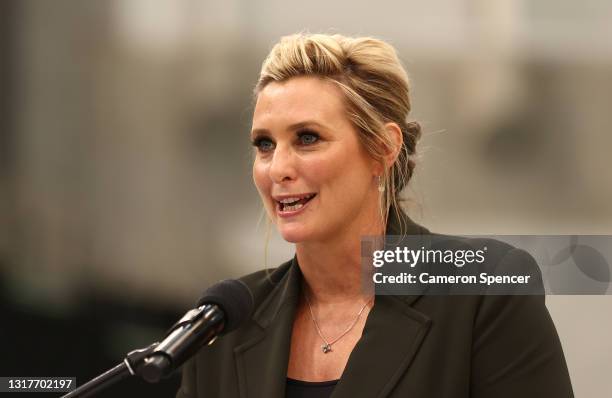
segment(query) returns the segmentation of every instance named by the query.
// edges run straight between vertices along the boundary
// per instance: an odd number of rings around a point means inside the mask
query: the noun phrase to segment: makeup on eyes
[[[313,130],[308,128],[303,128],[295,132],[297,138],[297,144],[307,146],[313,145],[319,142],[321,138],[320,134]],[[259,150],[259,151],[266,152],[273,149],[272,147],[274,144],[274,140],[266,134],[258,133],[258,135],[251,140],[251,144]]]
[[[263,143],[266,142],[270,143],[270,145],[273,145],[274,143],[272,139],[264,135],[260,135],[251,140],[251,144],[255,147],[260,151],[264,151],[264,152],[271,149],[272,148],[264,149],[262,146]]]
[[[317,143],[320,139],[320,135],[316,132],[310,129],[302,129],[298,131],[297,132],[298,138],[301,140],[303,144],[310,145]],[[304,142],[304,137],[314,137],[314,141],[310,142]]]

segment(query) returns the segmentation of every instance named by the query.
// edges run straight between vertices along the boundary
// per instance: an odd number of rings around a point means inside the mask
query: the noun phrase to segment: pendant
[[[323,353],[328,353],[332,351],[331,345],[329,344],[325,344],[321,346]]]

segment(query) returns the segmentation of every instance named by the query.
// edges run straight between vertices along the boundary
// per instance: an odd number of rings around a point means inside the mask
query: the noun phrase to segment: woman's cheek
[[[333,160],[321,155],[317,155],[306,159],[301,159],[299,166],[299,170],[302,177],[309,182],[311,181],[320,182],[324,182],[328,180],[329,176],[333,176],[335,167]]]
[[[271,188],[270,184],[270,180],[267,176],[266,170],[267,168],[266,166],[259,163],[260,162],[255,161],[253,168],[253,180],[256,187],[260,195],[262,201],[268,208],[268,201],[270,200]]]

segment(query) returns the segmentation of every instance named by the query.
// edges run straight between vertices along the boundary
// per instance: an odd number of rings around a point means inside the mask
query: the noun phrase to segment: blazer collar
[[[332,394],[332,398],[345,398],[357,396],[387,397],[410,365],[427,333],[431,320],[411,306],[420,296],[377,296],[373,307],[369,314],[361,337],[351,354],[341,379]],[[240,394],[241,398],[271,397],[276,398],[284,397],[293,321],[300,293],[302,274],[295,258],[276,269],[269,277],[278,282],[256,310],[252,318],[257,326],[249,329],[242,343],[234,348]],[[387,234],[411,234],[428,233],[426,229],[414,223],[401,212],[401,220],[391,214]]]
[[[294,316],[298,301],[302,276],[296,258],[282,265],[268,276],[273,281],[280,280],[255,311],[253,316],[254,327],[248,328],[241,344],[234,348],[234,354],[238,379],[239,394],[240,398],[280,398],[284,396],[292,330]]]

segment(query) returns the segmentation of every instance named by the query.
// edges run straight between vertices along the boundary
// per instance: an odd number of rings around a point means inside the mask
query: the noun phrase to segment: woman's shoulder
[[[288,276],[295,259],[291,259],[274,268],[268,268],[256,271],[237,278],[248,287],[252,294],[254,300],[255,308],[257,308],[261,302]]]

